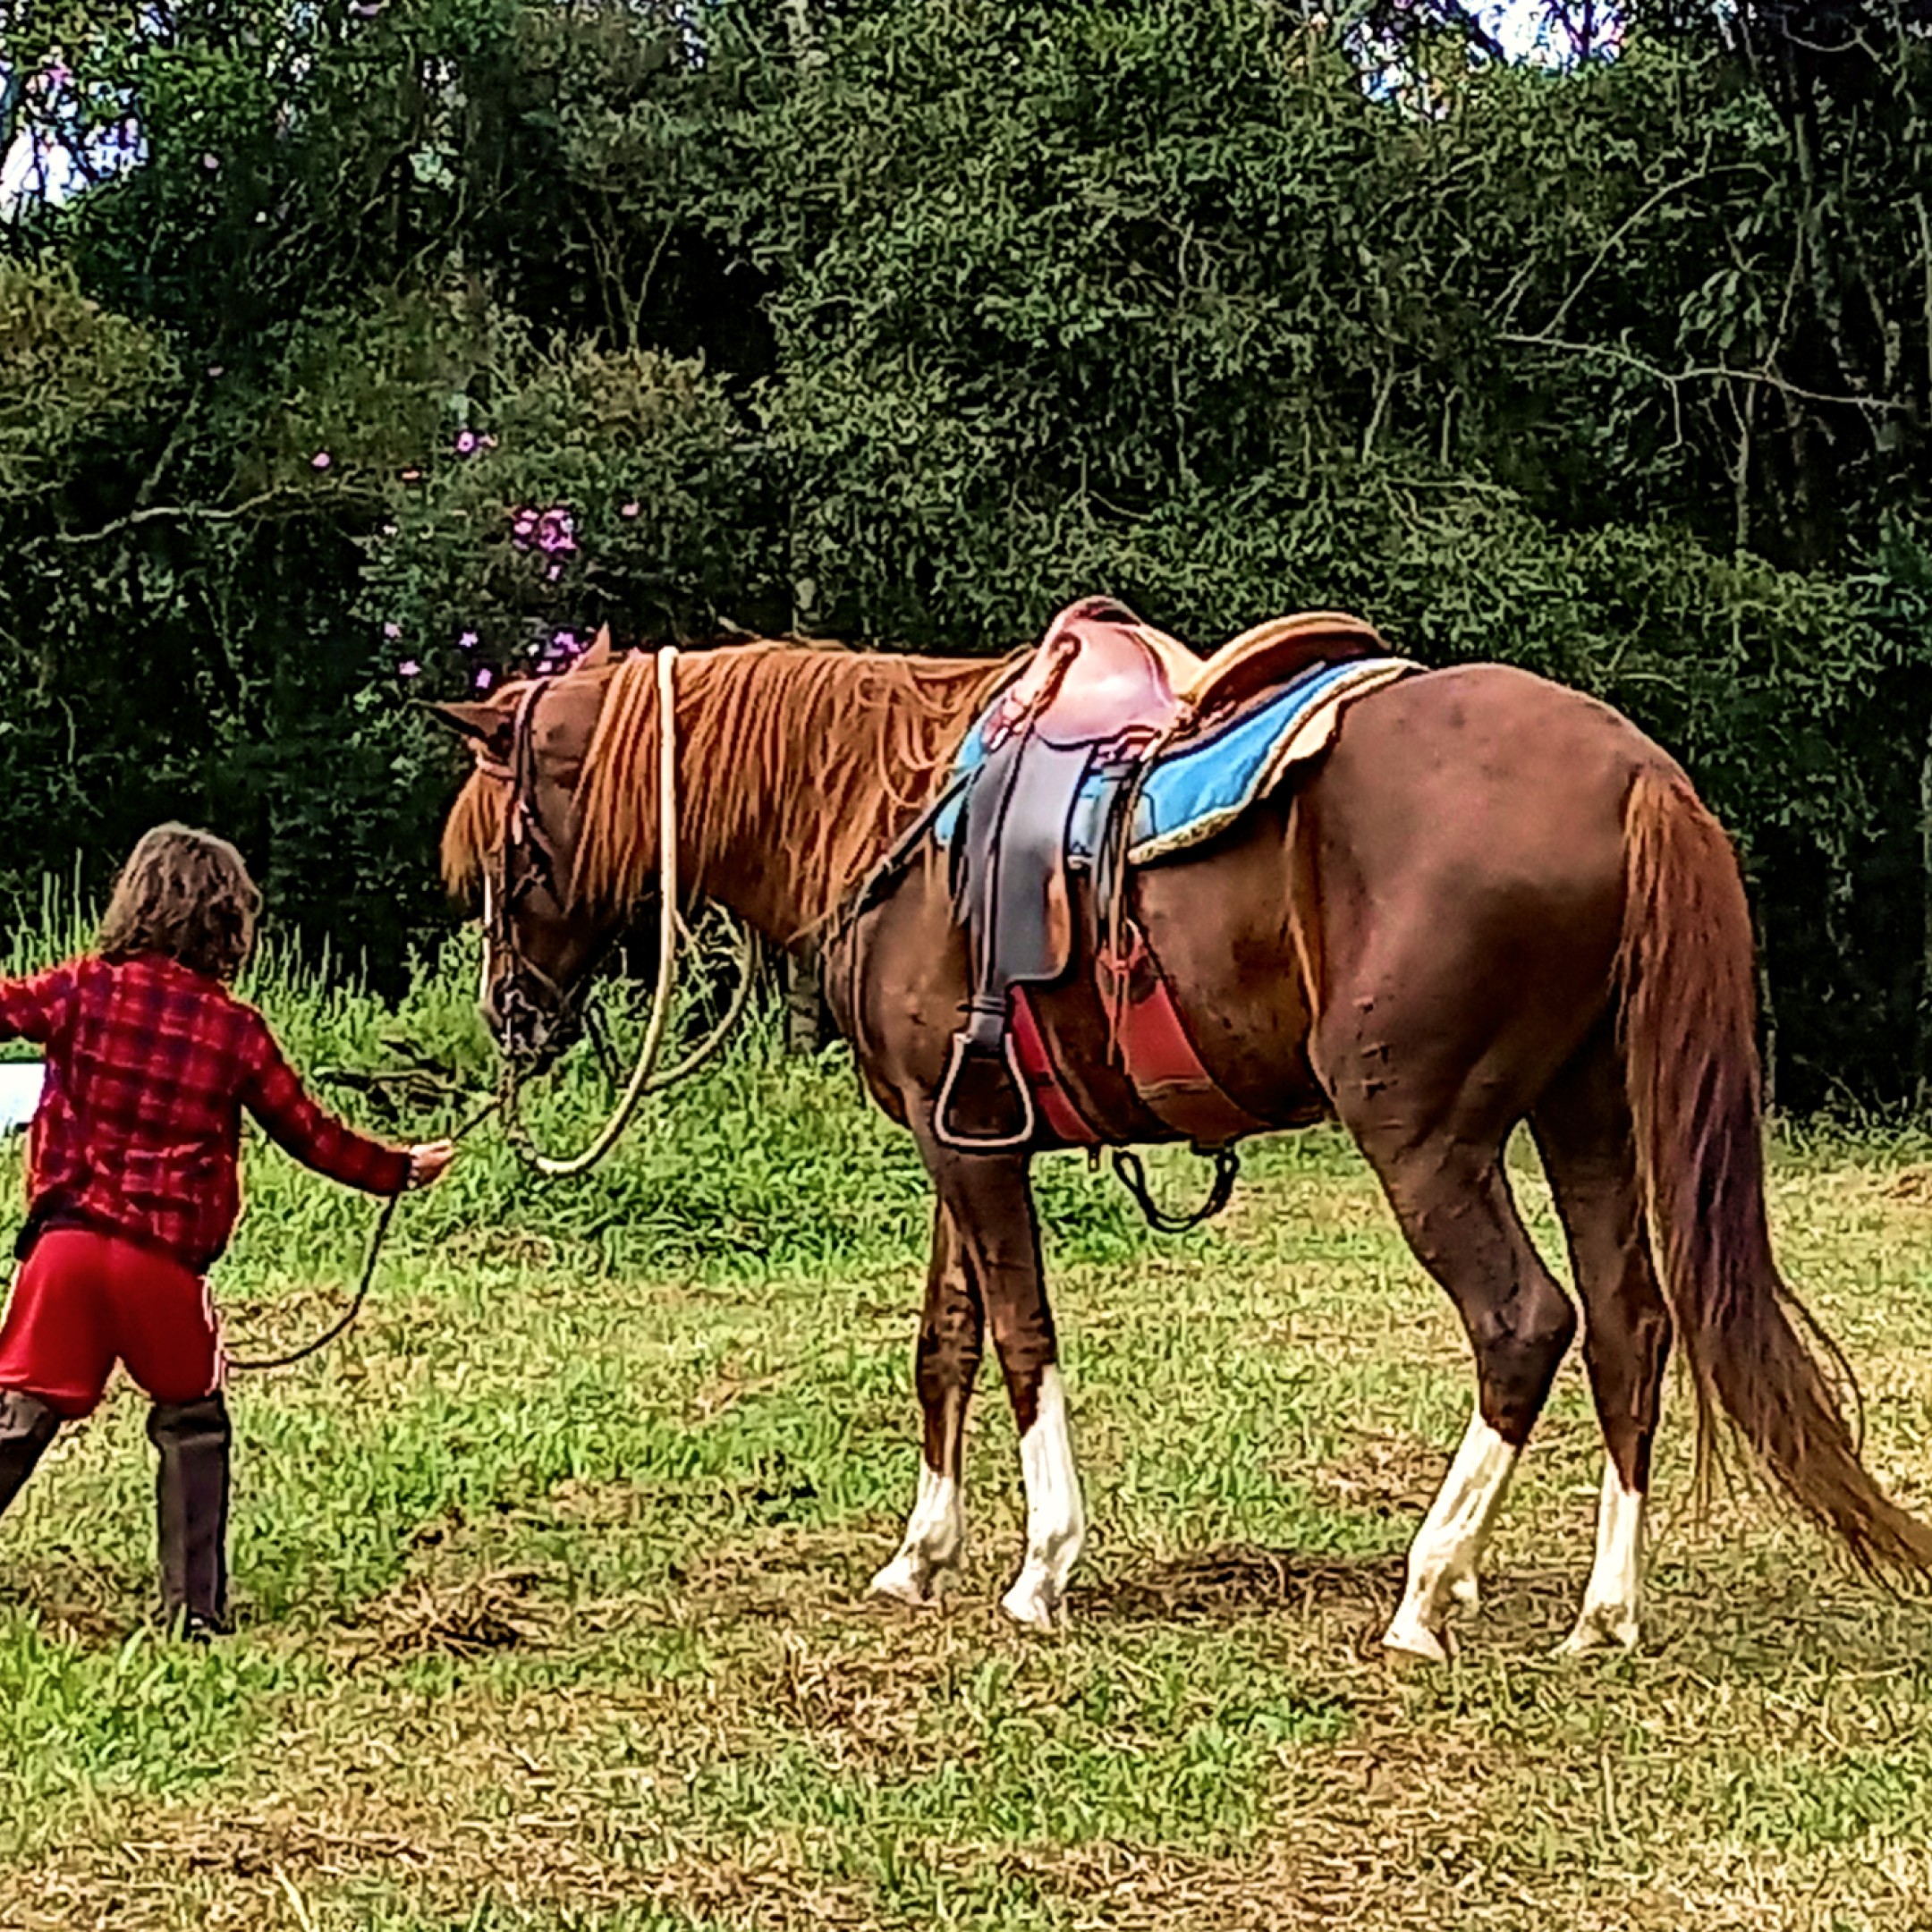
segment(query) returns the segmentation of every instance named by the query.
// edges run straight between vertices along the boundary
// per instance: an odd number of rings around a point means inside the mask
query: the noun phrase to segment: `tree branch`
[[[1922,193],[1913,197],[1921,245],[1921,260],[1925,286],[1925,301],[1923,319],[1926,326],[1928,394],[1932,394],[1932,217],[1928,217],[1927,198]]]
[[[1609,255],[1643,218],[1663,201],[1681,191],[1731,173],[1763,171],[1751,163],[1733,163],[1701,170],[1666,184],[1650,196],[1613,232],[1539,333],[1550,336],[1560,329],[1575,302]]]
[[[52,533],[55,540],[68,545],[86,545],[102,541],[130,528],[153,521],[167,520],[218,522],[235,521],[281,498],[302,499],[310,493],[279,487],[268,489],[236,505],[227,508],[197,505],[156,505],[139,508],[93,530],[82,532],[57,531]],[[340,496],[340,490],[329,493]]]
[[[1519,346],[1534,347],[1617,361],[1675,388],[1679,384],[1697,380],[1726,380],[1761,384],[1786,395],[1818,403],[1886,413],[1903,413],[1905,404],[1864,395],[1829,394],[1804,388],[1767,369],[1740,369],[1725,365],[1691,366],[1674,372],[1616,345],[1565,341],[1545,335],[1498,333],[1496,341]]]

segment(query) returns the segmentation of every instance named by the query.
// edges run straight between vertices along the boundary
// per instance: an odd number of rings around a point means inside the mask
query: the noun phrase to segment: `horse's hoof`
[[[1556,1647],[1554,1655],[1559,1657],[1574,1657],[1606,1650],[1633,1651],[1639,1643],[1640,1629],[1635,1616],[1610,1606],[1583,1613],[1571,1633]]]
[[[928,1608],[937,1604],[939,1595],[935,1573],[918,1565],[914,1560],[902,1554],[876,1573],[869,1586],[870,1593],[914,1608]]]
[[[1418,1662],[1445,1665],[1452,1661],[1445,1631],[1440,1635],[1430,1631],[1418,1621],[1399,1619],[1388,1628],[1382,1640],[1383,1648],[1393,1661],[1400,1663]]]
[[[1001,1607],[1006,1615],[1023,1627],[1043,1633],[1053,1633],[1063,1626],[1063,1608],[1061,1598],[1045,1578],[1024,1573],[1001,1599]]]

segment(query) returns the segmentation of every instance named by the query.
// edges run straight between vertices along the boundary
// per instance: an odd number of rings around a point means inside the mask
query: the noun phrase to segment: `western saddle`
[[[969,936],[971,996],[936,1105],[936,1131],[949,1146],[988,1151],[1026,1145],[1035,1131],[1035,1111],[1010,1032],[1014,988],[1058,979],[1072,962],[1074,927],[1063,843],[1074,801],[1092,768],[1130,773],[1157,752],[1315,665],[1378,654],[1385,647],[1373,627],[1343,614],[1320,612],[1273,620],[1242,633],[1206,659],[1108,597],[1089,597],[1060,612],[1023,668],[996,699],[980,727],[985,760],[972,777],[953,851],[955,913]]]

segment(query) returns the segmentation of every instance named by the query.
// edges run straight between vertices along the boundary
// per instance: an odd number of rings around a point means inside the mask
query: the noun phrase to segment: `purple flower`
[[[495,671],[487,665],[480,665],[476,671],[474,680],[474,688],[479,693],[487,691],[495,682]]]
[[[225,372],[225,366],[218,364],[212,364],[208,367],[207,374],[210,379],[219,379]]]
[[[210,152],[205,152],[201,157],[201,163],[205,170],[211,173],[218,171],[221,165],[217,157]]]
[[[329,451],[324,450],[317,453],[311,459],[311,467],[318,471],[326,471],[330,467],[333,460]]]
[[[44,71],[44,79],[50,87],[58,89],[66,86],[72,79],[72,71],[64,62],[57,60],[49,64]]]
[[[479,634],[473,630],[466,630],[461,633],[457,640],[459,648],[467,650],[475,648],[479,642]]]
[[[553,563],[547,568],[545,573],[547,580],[555,582],[561,576],[563,567],[561,564]]]
[[[418,661],[411,658],[401,661],[396,667],[398,675],[406,679],[414,678],[419,674],[422,666]]]
[[[549,556],[573,554],[577,549],[574,519],[566,507],[558,504],[544,512],[537,521],[536,538],[538,547]]]
[[[479,446],[479,438],[475,434],[466,428],[457,436],[454,445],[455,453],[461,456],[468,456],[474,453]]]
[[[401,625],[394,622],[386,622],[381,628],[386,640],[392,641],[399,640],[402,634]]]
[[[628,520],[638,518],[640,513],[640,504],[634,500],[626,503],[621,507],[620,515]]]

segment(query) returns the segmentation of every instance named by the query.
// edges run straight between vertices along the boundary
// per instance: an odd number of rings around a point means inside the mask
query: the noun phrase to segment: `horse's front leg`
[[[872,1579],[872,1590],[917,1606],[931,1603],[963,1554],[965,1533],[962,1485],[963,1436],[966,1409],[983,1352],[984,1309],[947,1209],[942,1201],[936,1209],[932,1252],[916,1360],[916,1385],[923,1413],[923,1457],[917,1497],[896,1556]]]
[[[970,1283],[976,1288],[990,1325],[1018,1428],[1027,1503],[1027,1548],[1021,1573],[1001,1601],[1005,1613],[1027,1626],[1050,1630],[1060,1621],[1068,1580],[1085,1540],[1084,1510],[1071,1443],[1053,1323],[1046,1298],[1027,1157],[1024,1154],[959,1153],[928,1145],[928,1158],[945,1211],[951,1216]]]

